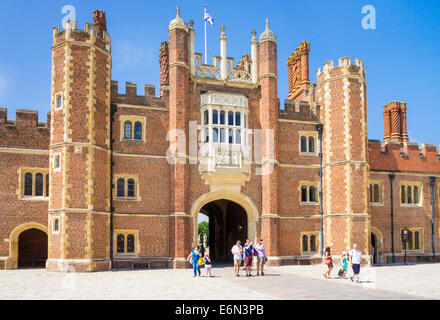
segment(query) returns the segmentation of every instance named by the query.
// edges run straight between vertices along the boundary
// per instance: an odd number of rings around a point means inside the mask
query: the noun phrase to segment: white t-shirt
[[[231,251],[234,256],[234,260],[242,260],[242,252],[241,254],[242,247],[238,245],[234,245],[232,249],[231,250]]]
[[[351,263],[354,264],[360,264],[361,262],[361,255],[362,255],[360,250],[359,249],[353,250],[355,249],[352,249],[349,254],[351,257]]]

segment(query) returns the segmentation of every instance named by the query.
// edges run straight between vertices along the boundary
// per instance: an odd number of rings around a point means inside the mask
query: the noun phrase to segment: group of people
[[[243,248],[241,245],[241,241],[237,241],[235,245],[232,247],[231,252],[233,256],[234,264],[234,272],[235,276],[239,277],[240,265],[244,262],[244,269],[246,272],[246,276],[252,276],[251,271],[254,259],[252,258],[256,257],[257,275],[264,276],[264,266],[267,260],[265,248],[263,241],[261,238],[255,246],[253,246],[253,242],[247,239]],[[204,266],[206,271],[206,276],[212,277],[211,271],[212,269],[212,262],[208,252],[201,246],[195,246],[187,258],[187,261],[191,263],[193,267],[193,277],[201,276],[201,267]]]
[[[341,268],[338,273],[339,277],[347,279],[347,275],[349,263],[353,271],[353,276],[350,277],[350,279],[353,283],[356,279],[356,283],[360,283],[359,277],[361,260],[362,254],[360,250],[358,249],[358,245],[354,243],[352,251],[348,252],[344,250],[342,253],[341,264]],[[331,250],[330,247],[326,247],[324,255],[324,263],[326,264],[327,268],[326,272],[322,275],[326,278],[330,278],[330,275],[333,268],[333,262],[331,254]]]
[[[236,244],[232,247],[231,251],[233,255],[234,263],[234,270],[235,276],[239,277],[240,266],[244,260],[244,268],[247,277],[252,276],[251,270],[253,263],[253,258],[256,257],[257,274],[255,275],[260,276],[258,275],[264,276],[264,266],[267,260],[263,239],[259,239],[258,243],[253,247],[253,242],[247,239],[243,248],[241,245],[241,241],[237,241]]]

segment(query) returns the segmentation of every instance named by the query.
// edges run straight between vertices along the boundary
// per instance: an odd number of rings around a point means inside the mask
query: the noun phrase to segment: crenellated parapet
[[[310,121],[314,121],[318,122],[320,118],[320,105],[311,106],[308,102],[304,101],[295,102],[292,100],[284,100],[284,109],[279,111],[279,118],[282,119],[291,120]]]
[[[144,95],[138,95],[137,90],[137,84],[132,82],[125,82],[125,93],[119,93],[119,85],[118,81],[111,81],[111,103],[118,104],[129,104],[145,106],[152,106],[165,107],[164,99],[160,97],[155,97],[155,85],[151,84],[144,84]]]
[[[47,122],[38,122],[38,111],[25,109],[16,109],[16,120],[7,120],[7,108],[0,108],[0,147],[22,148],[39,149],[48,149],[49,145],[50,133],[51,113],[48,111],[47,118]]]
[[[369,140],[368,143],[370,171],[394,171],[417,172],[421,172],[440,173],[440,148],[432,144],[422,144],[420,148],[418,143],[410,142],[405,142],[403,143],[396,141],[385,142],[383,145],[379,140]]]
[[[85,23],[85,27],[84,30],[77,29],[77,21],[71,20],[66,21],[63,27],[65,29],[61,31],[59,25],[53,28],[53,46],[56,47],[64,43],[68,42],[79,43],[77,44],[84,43],[94,45],[108,53],[111,53],[111,40],[110,35],[106,32],[105,16],[98,16],[95,10],[95,16],[94,18],[97,24],[93,23]]]
[[[317,76],[317,83],[321,82],[329,78],[348,74],[354,76],[359,76],[365,78],[365,69],[362,60],[357,58],[355,60],[355,64],[352,64],[350,57],[344,57],[339,59],[337,67],[332,60],[329,61],[324,64],[322,70],[320,67],[317,71],[316,78]]]

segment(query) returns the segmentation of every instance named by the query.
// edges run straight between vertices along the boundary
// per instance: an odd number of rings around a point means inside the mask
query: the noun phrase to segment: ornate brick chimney
[[[407,129],[407,107],[405,102],[392,101],[391,103],[387,104],[383,107],[384,123],[384,141],[408,142],[409,140]]]
[[[102,37],[103,33],[103,32],[107,32],[106,23],[106,13],[100,10],[95,10],[93,14],[94,18],[94,23],[97,27],[98,31],[98,35]]]
[[[288,100],[300,100],[301,95],[308,87],[310,83],[309,78],[309,56],[310,46],[309,42],[303,41],[287,60],[288,72],[288,79],[289,89]]]
[[[159,56],[160,72],[160,96],[163,96],[163,90],[169,87],[169,54],[168,41],[165,41],[161,43],[161,44]]]

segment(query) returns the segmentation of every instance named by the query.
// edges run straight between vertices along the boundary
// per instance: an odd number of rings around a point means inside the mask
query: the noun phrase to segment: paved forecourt
[[[440,299],[440,281],[434,274],[440,268],[439,264],[409,266],[389,266],[365,269],[361,271],[363,276],[361,284],[354,284],[347,280],[335,279],[328,280],[321,278],[325,266],[287,266],[267,268],[265,277],[246,277],[243,270],[240,277],[233,277],[233,268],[228,266],[213,268],[213,278],[192,278],[192,270],[172,270],[168,269],[121,271],[90,273],[56,273],[48,272],[43,269],[31,269],[0,271],[0,299],[192,299],[240,299],[250,300],[275,299]]]

